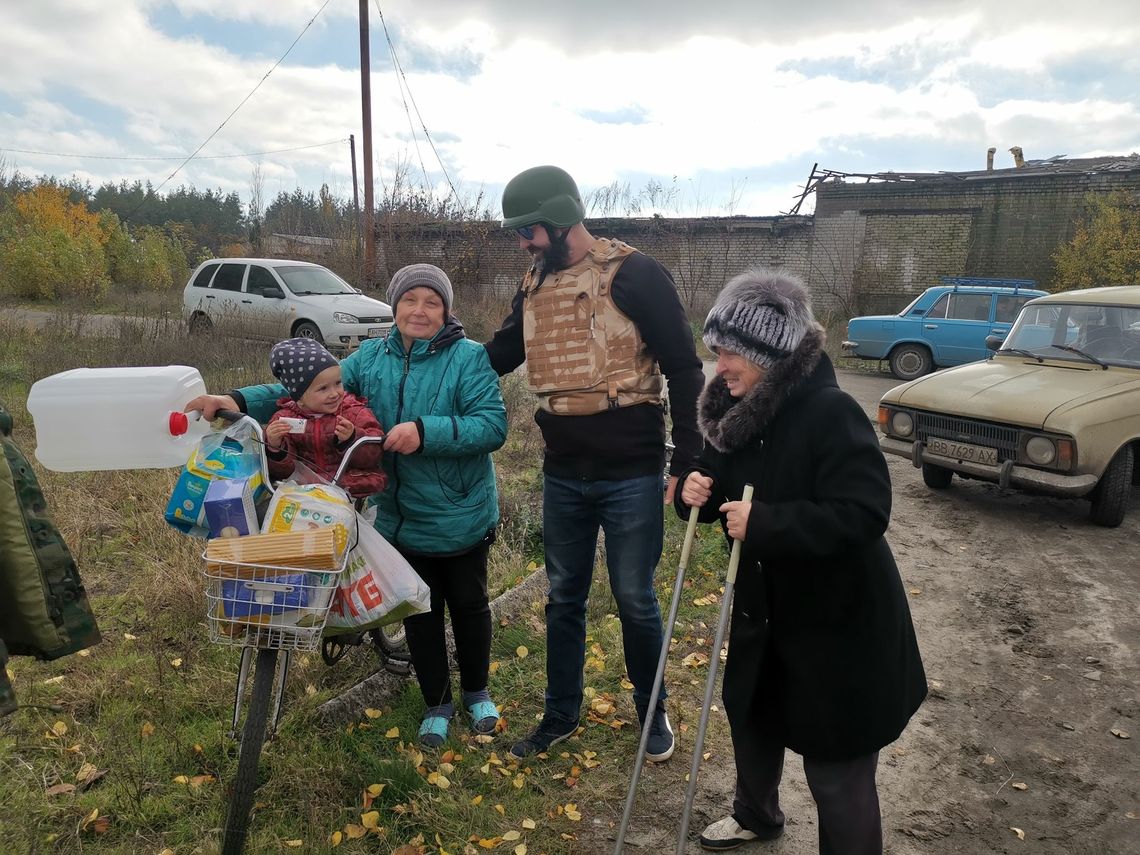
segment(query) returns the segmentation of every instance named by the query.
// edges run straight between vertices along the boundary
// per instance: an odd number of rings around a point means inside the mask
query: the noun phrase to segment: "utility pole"
[[[360,245],[361,229],[356,160],[354,135],[350,134],[349,140],[353,191],[354,217],[356,247],[354,251],[359,253]]]
[[[373,163],[372,144],[370,77],[369,25],[368,20],[368,0],[359,0],[360,56],[363,146],[364,214],[364,249],[365,253],[363,277],[365,287],[372,287],[375,281],[376,267],[374,236]]]

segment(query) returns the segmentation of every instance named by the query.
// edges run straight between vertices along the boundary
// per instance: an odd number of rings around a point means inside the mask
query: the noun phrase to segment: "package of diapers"
[[[328,484],[300,484],[287,482],[278,486],[272,497],[261,528],[262,533],[291,532],[328,527],[334,528],[337,552],[342,553],[356,542],[356,515],[352,501],[346,492],[337,486]]]

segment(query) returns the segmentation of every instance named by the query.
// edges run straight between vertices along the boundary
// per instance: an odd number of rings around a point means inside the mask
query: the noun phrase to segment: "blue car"
[[[888,361],[892,374],[900,380],[911,380],[938,369],[988,358],[986,338],[991,335],[1003,337],[1008,333],[1023,304],[1034,297],[1044,296],[1047,292],[1033,288],[1035,280],[964,277],[941,277],[944,284],[928,288],[897,315],[870,316],[854,318],[848,322],[846,340],[841,344],[844,354],[851,357]]]

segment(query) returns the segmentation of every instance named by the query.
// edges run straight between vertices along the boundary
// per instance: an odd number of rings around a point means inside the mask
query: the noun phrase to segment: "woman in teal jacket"
[[[376,529],[404,555],[431,589],[432,611],[405,620],[409,648],[427,710],[419,732],[420,741],[432,747],[443,744],[454,710],[444,627],[444,604],[451,616],[464,703],[476,733],[494,733],[500,717],[487,689],[490,656],[491,622],[487,588],[487,557],[499,516],[494,470],[490,454],[504,443],[508,424],[497,377],[482,346],[466,338],[461,324],[451,314],[453,289],[444,271],[430,264],[413,264],[395,272],[387,292],[395,313],[395,325],[386,338],[367,341],[341,362],[344,389],[366,400],[386,432],[382,464],[388,477],[388,489],[372,498],[377,507]],[[242,388],[228,396],[205,396],[192,402],[189,408],[202,409],[209,418],[218,408],[233,407],[263,421],[272,414],[283,387],[267,385]]]

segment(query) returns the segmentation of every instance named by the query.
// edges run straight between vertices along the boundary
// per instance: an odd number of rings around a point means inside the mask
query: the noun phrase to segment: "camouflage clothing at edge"
[[[11,439],[12,417],[0,404],[0,443],[4,451],[0,459],[0,715],[12,712],[17,705],[5,668],[9,655],[27,655],[51,661],[100,642],[100,635],[74,560],[60,533],[49,517],[43,494],[31,466]]]

